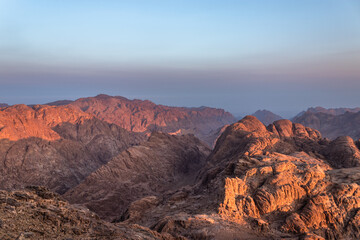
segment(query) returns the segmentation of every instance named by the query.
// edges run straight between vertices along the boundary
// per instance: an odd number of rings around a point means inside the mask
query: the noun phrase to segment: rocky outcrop
[[[132,203],[121,220],[131,223],[135,222],[151,228],[162,233],[169,233],[175,236],[185,236],[191,238],[201,237],[205,239],[215,239],[219,238],[232,239],[359,239],[359,227],[358,212],[360,200],[359,190],[360,182],[359,168],[356,164],[356,144],[347,137],[331,141],[322,138],[318,131],[287,120],[279,120],[266,127],[253,116],[248,116],[240,121],[229,126],[220,137],[206,164],[200,171],[195,185],[172,191],[160,198],[149,196]],[[246,225],[247,231],[241,230]],[[217,235],[215,228],[221,232]]]
[[[179,188],[186,185],[193,184],[198,171],[204,166],[206,157],[209,153],[209,149],[192,135],[176,136],[155,132],[150,137],[148,141],[138,146],[131,147],[112,159],[106,164],[90,175],[80,184],[67,192],[64,196],[72,202],[85,204],[90,209],[107,219],[119,218],[125,211],[131,202],[135,201],[147,196],[161,197],[165,192]],[[128,217],[133,217],[133,209],[143,205],[156,205],[158,200],[150,198],[141,202],[133,203],[128,211]]]
[[[219,208],[219,213],[222,218],[250,226],[255,230],[264,232],[271,236],[275,230],[280,230],[279,234],[289,234],[295,236],[302,236],[302,239],[358,239],[360,231],[357,218],[358,203],[360,203],[359,179],[358,174],[350,174],[357,172],[358,160],[359,150],[352,139],[348,137],[339,138],[331,142],[323,139],[317,131],[286,120],[282,120],[275,122],[266,129],[254,117],[247,117],[229,127],[221,137],[210,159],[215,166],[206,172],[201,182],[207,186],[215,186],[219,189],[224,186],[223,196],[218,192],[219,197],[213,200],[222,202]],[[238,150],[231,150],[228,146],[240,146]],[[351,168],[346,171],[341,169],[332,170],[344,167]],[[223,167],[215,164],[220,162]]]
[[[70,104],[79,108],[85,112],[93,114],[98,118],[107,122],[116,124],[121,127],[130,131],[137,132],[144,132],[159,131],[176,134],[186,134],[191,133],[203,140],[208,140],[207,138],[212,131],[216,130],[224,125],[235,122],[235,118],[229,113],[221,109],[217,109],[205,107],[196,108],[170,107],[161,105],[157,105],[147,100],[130,100],[123,97],[114,97],[102,94],[95,97],[85,98],[81,98]],[[214,142],[207,142],[211,146]]]
[[[167,237],[143,227],[136,225],[113,224],[100,220],[98,216],[84,207],[71,205],[55,194],[42,187],[30,187],[24,190],[19,190],[10,192],[6,191],[0,191],[0,238],[3,239],[134,239],[154,239],[172,239],[171,237]]]
[[[360,167],[360,151],[359,149],[352,138],[344,136],[345,137],[339,137],[333,141],[331,143],[329,147],[325,153],[329,160],[332,164],[334,166],[337,168],[341,168]]]
[[[332,139],[342,136],[349,136],[356,140],[360,138],[360,112],[353,110],[356,112],[351,112],[347,111],[342,114],[334,114],[326,112],[318,112],[308,111],[299,116],[295,117],[293,121],[312,128],[319,130],[325,138],[326,137]]]
[[[259,110],[252,114],[252,116],[254,116],[265,125],[267,125],[271,124],[275,121],[282,119],[284,119],[280,116],[275,114],[270,111],[266,110]]]

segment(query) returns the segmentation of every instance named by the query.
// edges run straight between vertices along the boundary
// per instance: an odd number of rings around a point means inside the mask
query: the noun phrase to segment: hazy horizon
[[[262,109],[267,109],[284,117],[290,117],[309,107],[321,106],[328,108],[360,106],[360,9],[360,2],[354,0],[344,1],[340,0],[298,1],[273,0],[264,2],[256,1],[162,1],[158,0],[140,1],[88,1],[0,0],[0,102],[11,104],[40,104],[58,100],[94,96],[101,93],[140,99],[148,99],[158,104],[191,107],[206,106],[226,109],[236,116]]]

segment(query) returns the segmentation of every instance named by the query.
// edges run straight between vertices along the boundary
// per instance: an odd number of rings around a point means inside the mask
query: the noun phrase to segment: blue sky
[[[266,108],[282,114],[292,114],[310,106],[321,105],[327,107],[360,106],[360,1],[346,0],[305,0],[299,1],[277,0],[228,1],[154,0],[125,1],[75,0],[52,1],[44,0],[0,0],[0,102],[14,103],[39,103],[66,98],[72,99],[104,93],[132,98],[150,99],[157,103],[182,106],[195,106],[206,105],[224,108],[236,114],[255,111],[260,108]]]

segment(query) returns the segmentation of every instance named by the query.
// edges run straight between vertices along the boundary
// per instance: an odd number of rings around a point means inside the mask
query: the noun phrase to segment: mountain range
[[[0,108],[0,230],[0,239],[227,239],[360,239],[360,141],[354,139],[357,129],[357,113],[346,111],[309,110],[294,120],[273,120],[269,117],[280,118],[267,111],[257,111],[257,116],[270,124],[264,124],[256,116],[247,116],[235,123],[231,114],[219,109],[203,107],[199,108],[169,107],[146,101],[100,95],[71,101],[60,101],[42,105],[17,105]],[[332,138],[324,138],[322,134],[325,130],[334,132]],[[334,130],[335,123],[343,126],[342,131]],[[306,121],[310,116],[318,118],[319,122]],[[354,133],[354,136],[339,136],[344,133]],[[321,131],[304,125],[313,124]],[[296,123],[296,119],[307,124]]]
[[[321,108],[317,111],[320,108],[312,109],[310,108],[309,110],[294,118],[293,121],[318,130],[327,138],[334,139],[340,136],[349,136],[355,139],[360,139],[360,112],[358,108],[350,109],[342,108],[344,109],[333,109],[325,110]]]

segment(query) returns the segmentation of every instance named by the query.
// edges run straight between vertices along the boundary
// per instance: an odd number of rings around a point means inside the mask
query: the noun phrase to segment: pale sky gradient
[[[77,0],[50,1],[46,0],[0,0],[0,102],[13,103],[41,103],[61,99],[72,99],[104,93],[132,98],[149,99],[161,104],[183,106],[208,106],[225,108],[235,114],[248,113],[265,108],[284,115],[291,115],[311,106],[338,107],[360,107],[360,0],[304,0],[300,1],[278,0],[220,0],[129,0],[125,1]]]

